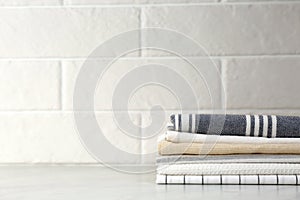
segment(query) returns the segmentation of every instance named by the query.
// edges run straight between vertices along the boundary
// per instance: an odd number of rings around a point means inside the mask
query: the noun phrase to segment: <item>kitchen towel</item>
[[[226,163],[222,164],[216,163],[206,163],[196,164],[192,164],[176,164],[164,165],[158,166],[157,170],[157,174],[178,175],[236,175],[240,174],[249,175],[254,175],[258,174],[269,175],[279,174],[286,175],[300,174],[300,163],[295,164],[285,163]]]
[[[176,114],[170,116],[172,125],[167,128],[172,131],[196,133],[208,134],[223,135],[248,136],[252,137],[283,138],[300,138],[300,117],[294,116],[287,116],[265,115],[234,115],[202,114]]]
[[[175,175],[157,174],[156,179],[156,183],[159,184],[198,184],[203,185],[210,184],[214,184],[221,185],[219,184],[242,185],[300,185],[300,175],[279,175],[281,174],[267,175],[260,174],[254,175],[245,175],[241,174],[237,175]]]
[[[245,137],[237,136],[217,135],[197,134],[193,134],[185,132],[167,131],[166,132],[164,136],[165,140],[176,143],[192,143],[190,142],[199,143],[203,143],[207,142],[209,143],[216,142],[221,143],[242,144],[248,143],[257,144],[280,144],[284,143],[295,144],[299,144],[300,146],[300,138],[275,138],[253,137]]]
[[[179,155],[183,154],[192,155],[216,155],[221,154],[219,155],[234,154],[300,154],[300,145],[297,143],[262,143],[258,144],[254,143],[237,144],[225,143],[207,143],[209,142],[203,143],[175,143],[164,140],[160,140],[158,144],[158,151],[160,155],[174,155],[178,154]]]
[[[300,163],[300,155],[295,155],[289,154],[285,155],[269,154],[235,154],[233,155],[183,155],[157,156],[156,161],[157,165],[174,164],[190,164],[194,163],[198,164],[203,163],[220,163],[218,164],[227,163],[293,163],[295,164]]]

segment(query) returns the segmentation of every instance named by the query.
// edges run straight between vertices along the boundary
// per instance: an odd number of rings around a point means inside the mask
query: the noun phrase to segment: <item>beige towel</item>
[[[159,141],[158,148],[159,154],[162,155],[188,154],[193,155],[212,155],[223,154],[221,155],[230,154],[252,154],[256,153],[265,154],[300,154],[300,144],[294,143],[295,144],[282,143],[278,143],[274,144],[270,143],[261,143],[257,144],[253,143],[234,144],[226,143],[218,143],[214,144],[202,143],[174,143],[163,140]]]

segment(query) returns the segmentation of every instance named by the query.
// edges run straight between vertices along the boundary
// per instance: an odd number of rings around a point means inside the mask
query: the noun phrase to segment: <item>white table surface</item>
[[[124,200],[133,199],[178,199],[182,200],[189,199],[206,199],[210,200],[219,199],[259,200],[278,199],[300,199],[300,186],[263,186],[215,185],[155,185],[155,173],[139,175],[121,173],[105,167],[97,166],[0,166],[0,200],[16,199],[21,200],[58,200],[69,200],[120,199]]]

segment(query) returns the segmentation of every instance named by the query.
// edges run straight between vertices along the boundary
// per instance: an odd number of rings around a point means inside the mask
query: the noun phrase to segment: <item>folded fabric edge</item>
[[[180,164],[162,165],[157,168],[157,174],[178,175],[217,175],[221,174],[228,175],[236,175],[240,174],[249,175],[262,174],[266,175],[279,174],[285,175],[300,174],[300,163],[296,164],[270,163],[229,163],[223,164],[206,163],[202,164]]]
[[[182,175],[177,176],[170,175],[166,175],[156,174],[156,183],[159,184],[197,184],[201,185],[212,184],[220,185],[224,184],[233,185],[300,185],[300,175],[297,174],[293,175],[282,175],[278,174],[274,175],[259,175],[261,174],[253,175],[240,175],[242,174],[236,175],[200,175],[196,176]]]
[[[179,132],[183,131],[193,133],[200,133],[207,134],[211,133],[219,135],[227,135],[260,137],[273,138],[300,138],[299,126],[300,124],[300,116],[291,116],[269,115],[246,115],[218,114],[190,114],[174,114],[170,116],[171,123],[173,124],[173,127],[169,128],[170,130],[179,131]]]
[[[300,138],[273,138],[255,137],[235,136],[215,135],[199,134],[184,132],[170,131],[166,131],[165,136],[161,138],[160,138],[159,142],[160,141],[164,139],[171,142],[178,143],[188,143],[192,142],[201,143],[208,142],[229,143],[239,143],[237,144],[244,143],[249,144],[254,143],[252,144],[275,143],[277,144],[282,143],[289,143],[287,144],[295,143],[300,144]]]
[[[174,143],[164,140],[163,140],[158,143],[158,153],[161,155],[217,155],[240,154],[300,154],[300,144],[290,144],[286,143],[282,144],[241,144],[219,143],[212,144],[206,143]]]
[[[170,164],[179,163],[177,164],[190,163],[300,163],[300,155],[287,154],[283,155],[271,154],[235,154],[233,155],[175,155],[167,156],[169,155],[161,156],[157,156],[156,161],[157,165]]]

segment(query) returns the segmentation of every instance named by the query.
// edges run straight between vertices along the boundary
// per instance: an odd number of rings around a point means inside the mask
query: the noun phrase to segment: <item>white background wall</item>
[[[81,144],[76,131],[72,111],[72,97],[76,76],[85,58],[102,42],[119,33],[130,30],[148,27],[160,27],[178,31],[192,38],[205,47],[216,63],[222,77],[225,93],[221,89],[221,83],[217,82],[213,90],[219,92],[218,107],[222,108],[221,100],[226,96],[226,108],[229,113],[255,113],[300,115],[300,1],[280,1],[188,0],[53,0],[0,0],[0,163],[96,163]],[[140,159],[134,160],[124,157],[112,157],[109,163],[154,163],[154,159],[145,159],[142,154],[156,151],[156,138],[141,140],[126,138],[117,127],[112,118],[110,99],[115,78],[135,66],[151,62],[161,63],[170,66],[193,81],[199,98],[199,103],[204,112],[211,110],[210,100],[201,80],[193,78],[193,72],[179,59],[164,54],[158,51],[153,52],[148,51],[135,53],[115,63],[106,77],[107,87],[100,91],[96,107],[97,118],[105,124],[104,131],[115,145],[133,153],[141,154]],[[154,104],[162,104],[170,114],[181,110],[179,104],[169,92],[156,86],[149,86],[138,91],[129,102],[130,113],[135,124],[143,126],[149,124],[151,120],[147,111]],[[198,63],[209,75],[209,69],[205,68],[206,58],[187,50],[186,56]],[[147,42],[147,36],[140,34],[140,42]],[[193,111],[196,105],[190,105],[189,110]],[[217,81],[219,77],[207,77]]]

